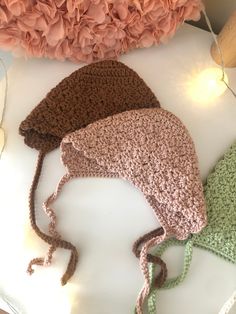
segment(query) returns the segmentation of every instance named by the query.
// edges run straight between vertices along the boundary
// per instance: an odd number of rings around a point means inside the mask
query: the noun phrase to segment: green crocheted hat
[[[174,245],[185,245],[185,250],[184,265],[182,273],[176,278],[167,279],[162,288],[171,288],[183,281],[189,269],[191,261],[193,246],[194,246],[208,250],[229,261],[236,264],[236,142],[225,154],[224,157],[216,166],[214,172],[208,176],[206,185],[204,187],[204,193],[206,201],[208,220],[208,224],[200,233],[192,235],[188,240],[182,241],[174,239],[169,239],[159,246],[154,255],[161,256],[168,247]],[[154,286],[148,300],[148,314],[156,314],[155,286]],[[150,275],[153,279],[155,268],[154,264],[151,264],[150,269]]]

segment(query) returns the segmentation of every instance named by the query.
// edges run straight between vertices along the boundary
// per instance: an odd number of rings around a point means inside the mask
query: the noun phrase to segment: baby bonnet
[[[148,256],[150,248],[164,241],[170,234],[180,240],[186,239],[191,234],[199,232],[206,224],[206,216],[203,189],[200,178],[197,158],[193,142],[187,130],[180,120],[173,114],[161,108],[146,108],[144,109],[126,111],[95,122],[82,129],[76,131],[65,136],[61,144],[62,161],[67,171],[60,181],[56,190],[44,203],[45,209],[51,219],[50,228],[50,233],[56,237],[60,237],[56,230],[55,219],[55,213],[51,206],[59,194],[66,182],[73,178],[80,177],[110,177],[121,178],[130,182],[141,191],[153,209],[156,216],[162,226],[163,230],[162,234],[155,234],[146,241],[141,249],[140,258],[140,266],[145,278],[145,284],[139,295],[137,303],[137,312],[142,314],[142,304],[150,289],[150,281],[148,273]]]

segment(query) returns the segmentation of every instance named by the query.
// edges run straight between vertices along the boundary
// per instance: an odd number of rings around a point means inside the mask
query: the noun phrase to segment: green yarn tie
[[[172,238],[167,240],[162,244],[160,244],[158,248],[155,252],[155,255],[160,256],[162,256],[165,251],[171,246],[172,246],[176,245],[181,246],[185,244],[184,260],[182,273],[176,277],[168,279],[166,281],[162,287],[159,289],[168,289],[172,288],[176,286],[184,280],[189,270],[192,258],[193,246],[193,239],[191,236],[188,240],[182,241],[177,240]],[[148,300],[148,314],[156,314],[156,300],[157,288],[153,287],[149,295]],[[151,262],[149,268],[150,279],[152,283],[153,283],[155,275],[155,265]]]
[[[156,289],[152,289],[149,295],[148,300],[148,313],[151,314],[156,314]],[[155,271],[155,266],[152,262],[149,266],[149,274],[150,280],[153,284]]]

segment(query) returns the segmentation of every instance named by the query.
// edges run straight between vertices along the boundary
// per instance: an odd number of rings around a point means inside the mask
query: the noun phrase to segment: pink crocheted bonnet
[[[59,236],[55,230],[55,214],[51,207],[51,203],[56,199],[64,184],[73,177],[118,177],[129,181],[135,185],[144,195],[153,209],[164,230],[161,236],[154,236],[145,243],[141,251],[140,257],[142,270],[146,281],[146,287],[141,291],[137,308],[141,308],[142,301],[149,291],[150,285],[148,273],[147,255],[150,248],[164,240],[167,235],[172,235],[179,239],[186,239],[190,234],[199,232],[206,224],[206,212],[202,185],[199,173],[198,162],[193,142],[187,130],[180,120],[170,112],[160,108],[151,108],[123,112],[93,123],[64,137],[61,144],[62,160],[68,172],[62,178],[55,193],[50,196],[44,204],[45,210],[51,218],[50,233],[55,236]]]

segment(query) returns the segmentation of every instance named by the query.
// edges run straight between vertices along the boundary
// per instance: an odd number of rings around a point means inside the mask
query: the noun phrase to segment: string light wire
[[[222,78],[221,79],[226,86],[228,90],[232,93],[232,94],[236,99],[236,93],[229,85],[225,80],[225,65],[222,51],[217,37],[212,28],[212,26],[209,18],[206,12],[205,8],[203,8],[203,13],[208,27],[211,33],[217,48],[220,58],[222,74]]]
[[[0,58],[0,62],[4,72],[5,82],[4,92],[3,101],[3,106],[2,111],[0,117],[0,130],[2,137],[2,145],[0,148],[0,158],[1,160],[2,153],[4,149],[5,145],[5,133],[3,127],[3,123],[5,115],[7,103],[8,85],[8,76],[6,66],[2,58]]]
[[[0,62],[4,71],[5,81],[4,99],[3,103],[3,107],[2,112],[0,118],[0,127],[2,127],[2,124],[4,119],[6,108],[7,97],[8,85],[8,78],[6,66],[2,58],[0,58]]]

